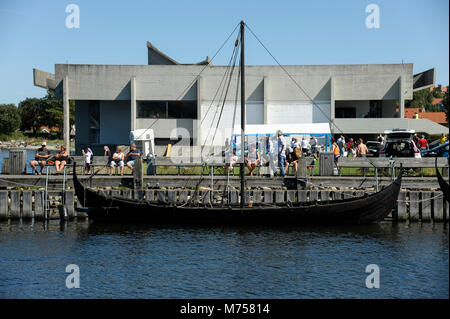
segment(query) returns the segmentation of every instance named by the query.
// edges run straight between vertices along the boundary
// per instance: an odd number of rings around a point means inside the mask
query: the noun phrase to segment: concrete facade
[[[235,98],[239,89],[237,68],[233,75],[226,100],[217,101],[220,94],[218,90],[227,67],[212,65],[208,57],[197,64],[180,64],[157,49],[148,41],[148,65],[91,65],[55,64],[55,75],[34,69],[35,85],[55,88],[57,96],[64,99],[65,103],[71,100],[76,100],[76,154],[84,146],[128,144],[129,130],[151,128],[155,131],[156,144],[164,144],[180,135],[189,134],[194,145],[206,143],[222,144],[232,128],[233,119],[236,126],[240,124],[240,100]],[[361,65],[339,65],[283,66],[302,89],[278,66],[246,66],[246,123],[251,124],[280,124],[332,122],[349,114],[351,121],[369,117],[393,118],[403,118],[405,99],[412,99],[413,89],[413,64],[365,64]],[[197,104],[193,115],[179,117],[169,114],[174,101]],[[161,103],[167,110],[150,116],[139,111],[144,103]],[[210,140],[217,126],[220,132],[214,141]],[[346,131],[344,126],[337,131]],[[222,105],[224,109],[220,116]]]

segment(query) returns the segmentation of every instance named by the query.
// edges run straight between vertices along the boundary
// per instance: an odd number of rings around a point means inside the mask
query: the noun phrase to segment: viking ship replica
[[[133,222],[147,222],[153,224],[188,224],[203,225],[207,224],[226,225],[287,225],[291,226],[311,224],[328,225],[368,224],[381,221],[392,211],[396,204],[401,185],[401,172],[393,183],[376,193],[353,198],[345,199],[274,204],[258,203],[249,203],[246,199],[244,168],[244,161],[240,161],[240,202],[236,204],[228,203],[214,203],[202,204],[194,200],[178,205],[143,199],[139,200],[109,195],[83,186],[77,177],[75,164],[73,170],[73,182],[78,201],[84,208],[91,220],[98,221]],[[243,159],[245,136],[245,94],[244,34],[245,24],[242,20],[240,26],[240,76],[241,98],[241,158]]]
[[[436,157],[435,166],[436,173],[441,190],[443,193],[444,198],[449,204],[449,185],[444,179],[438,169],[437,164],[437,159]]]

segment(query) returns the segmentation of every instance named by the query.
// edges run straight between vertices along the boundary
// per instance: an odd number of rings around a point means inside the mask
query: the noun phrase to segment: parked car
[[[437,146],[428,150],[424,150],[421,152],[421,156],[424,157],[449,157],[449,142],[445,142],[444,144],[440,145]]]
[[[420,158],[421,156],[420,151],[417,147],[413,141],[414,130],[404,129],[394,129],[391,131],[385,131],[387,138],[385,143],[379,154],[380,157],[411,157]]]
[[[375,141],[367,141],[366,144],[367,147],[369,152],[366,156],[371,157],[379,157],[379,153],[381,148],[381,144],[379,142]]]

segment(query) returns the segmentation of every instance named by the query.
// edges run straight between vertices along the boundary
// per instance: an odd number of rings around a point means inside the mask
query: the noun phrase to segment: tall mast
[[[245,71],[244,48],[244,33],[245,25],[244,21],[241,21],[240,29],[241,41],[241,53],[240,62],[241,84],[241,153],[240,170],[241,192],[241,196],[240,205],[242,209],[244,207],[245,199],[245,155],[244,157],[245,151]]]

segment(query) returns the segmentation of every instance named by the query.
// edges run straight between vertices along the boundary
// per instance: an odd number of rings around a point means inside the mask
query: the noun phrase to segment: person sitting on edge
[[[135,144],[131,144],[130,146],[130,150],[127,155],[127,162],[126,164],[132,171],[135,164],[135,160],[139,158],[141,155],[141,151],[138,149],[137,149]]]
[[[116,152],[113,154],[112,159],[110,165],[110,176],[112,175],[113,169],[115,166],[119,166],[120,168],[120,172],[122,177],[123,176],[124,162],[124,152],[123,154],[120,147],[116,147]]]
[[[67,163],[69,154],[68,155],[67,149],[65,145],[63,145],[60,147],[60,151],[59,153],[55,155],[55,166],[56,170],[58,173],[62,171],[64,167]]]
[[[44,167],[46,164],[46,160],[51,156],[51,152],[46,148],[46,142],[42,142],[41,147],[42,148],[37,149],[35,156],[35,159],[30,161],[30,166],[32,167],[34,174],[39,175],[41,175]],[[40,170],[38,173],[36,167],[38,165],[40,166]]]
[[[260,155],[259,154],[256,150],[256,146],[254,145],[252,145],[250,150],[247,155],[246,162],[247,160],[247,166],[249,171],[249,175],[252,176],[253,176],[253,171],[258,165],[260,159]]]

